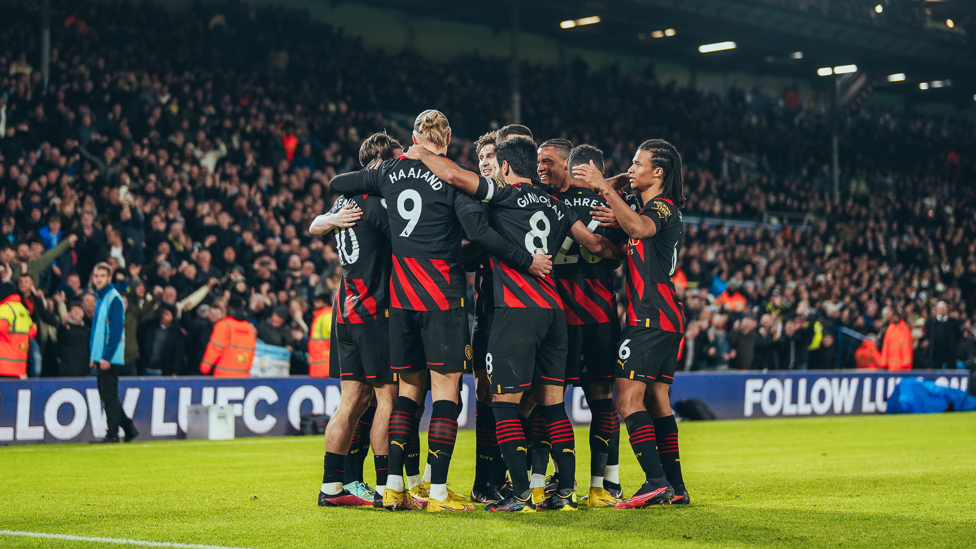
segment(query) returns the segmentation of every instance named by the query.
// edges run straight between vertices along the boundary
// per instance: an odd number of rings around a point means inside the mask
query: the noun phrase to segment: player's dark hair
[[[365,140],[362,144],[359,151],[359,159],[360,163],[363,167],[367,167],[376,160],[384,161],[394,159],[393,151],[398,148],[403,148],[399,143],[385,132],[380,132],[372,135]]]
[[[480,137],[475,143],[476,147],[476,155],[480,155],[482,151],[485,147],[490,145],[495,146],[498,139],[497,135],[497,131],[493,131],[485,134]]]
[[[524,125],[516,124],[510,124],[499,129],[496,133],[496,140],[499,142],[505,141],[513,136],[526,136],[530,141],[534,141],[533,135],[530,129]]]
[[[540,149],[545,148],[554,148],[562,159],[567,159],[569,156],[573,148],[573,144],[569,140],[556,138],[558,139],[551,139],[544,142],[539,146]]]
[[[570,170],[576,166],[588,164],[592,161],[595,166],[603,173],[605,170],[603,151],[589,144],[583,144],[573,149],[569,155],[568,166]]]
[[[654,139],[643,142],[638,149],[653,152],[652,167],[664,169],[664,176],[663,195],[679,207],[684,207],[686,200],[683,194],[682,160],[680,155],[673,145],[662,139]]]
[[[496,152],[496,159],[500,167],[506,161],[514,173],[517,177],[524,178],[535,179],[537,171],[537,156],[536,149],[532,141],[523,137],[515,137],[497,145]]]

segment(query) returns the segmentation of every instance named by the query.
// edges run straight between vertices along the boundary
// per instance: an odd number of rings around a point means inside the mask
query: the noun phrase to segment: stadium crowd
[[[334,245],[306,232],[311,220],[331,206],[330,180],[337,174],[356,169],[360,140],[376,130],[398,131],[398,115],[434,105],[450,114],[458,138],[447,156],[475,165],[469,137],[507,122],[506,61],[465,56],[449,63],[433,63],[410,52],[392,54],[368,50],[359,41],[296,11],[228,5],[173,14],[149,4],[53,2],[51,81],[44,83],[38,66],[37,17],[26,4],[1,0],[9,19],[0,31],[0,267],[4,280],[15,284],[39,331],[30,346],[30,376],[88,375],[88,334],[96,302],[87,286],[95,263],[107,261],[127,302],[125,348],[128,373],[197,374],[210,333],[232,298],[243,298],[260,340],[292,350],[292,374],[305,373],[314,297],[332,291],[341,273]],[[685,156],[688,225],[677,280],[690,321],[683,358],[685,369],[854,367],[854,353],[837,353],[837,328],[846,328],[866,339],[858,364],[905,367],[903,352],[892,358],[885,346],[909,344],[907,367],[951,366],[976,356],[976,198],[964,181],[976,174],[976,135],[968,122],[865,110],[852,112],[843,120],[843,185],[837,197],[827,176],[829,124],[822,109],[790,89],[780,98],[734,88],[721,95],[657,81],[650,69],[640,76],[590,71],[577,62],[569,68],[535,66],[524,72],[524,119],[537,135],[593,144],[606,151],[608,173],[624,172],[638,143],[649,135],[666,136]],[[797,214],[806,224],[772,225],[760,222],[769,213]]]

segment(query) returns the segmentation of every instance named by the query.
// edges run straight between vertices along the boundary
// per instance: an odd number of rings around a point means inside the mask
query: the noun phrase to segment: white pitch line
[[[238,548],[213,545],[195,544],[188,544],[115,538],[95,537],[20,531],[0,530],[0,535],[39,538],[86,542],[97,543],[110,543],[114,544],[187,549],[244,549]]]

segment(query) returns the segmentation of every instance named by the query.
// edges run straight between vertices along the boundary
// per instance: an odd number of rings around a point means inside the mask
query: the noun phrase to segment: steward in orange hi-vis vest
[[[239,298],[232,298],[229,306],[231,310],[230,314],[216,322],[199,369],[204,374],[210,374],[212,370],[215,377],[249,377],[255,353],[257,338],[256,331],[252,325],[245,320],[244,305],[243,300]]]
[[[324,296],[316,297],[316,306],[322,305],[314,311],[314,316],[309,336],[309,377],[329,377],[330,354],[333,319],[333,306],[325,305]]]
[[[23,304],[13,285],[9,283],[5,283],[0,286],[0,377],[25,377],[27,373],[27,362],[29,339],[37,336],[37,329]]]

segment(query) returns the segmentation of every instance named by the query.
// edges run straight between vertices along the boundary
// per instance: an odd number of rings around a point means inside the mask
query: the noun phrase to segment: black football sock
[[[414,422],[414,416],[418,407],[417,403],[406,397],[400,396],[396,401],[391,412],[388,431],[389,435],[389,461],[387,486],[398,491],[403,491],[403,470],[408,451]]]
[[[351,461],[354,476],[353,480],[345,482],[351,482],[355,481],[364,482],[363,471],[364,473],[364,463],[368,453],[370,444],[370,433],[373,421],[375,415],[376,407],[370,406],[363,414],[360,419],[353,437],[347,457],[346,466],[348,470]],[[350,474],[346,472],[346,478]]]
[[[532,454],[532,471],[533,475],[540,475],[544,477],[547,475],[552,445],[549,439],[549,432],[548,423],[544,415],[542,406],[537,405],[533,411],[531,418],[532,424],[532,434],[530,442]]]
[[[523,434],[528,444],[532,437],[532,425],[533,427],[531,412],[529,416],[519,416],[520,424],[522,428]],[[527,471],[531,471],[532,465],[532,452],[526,452],[526,467]]]
[[[662,468],[669,482],[676,491],[685,487],[681,471],[678,441],[678,427],[673,414],[665,417],[659,418],[653,420],[657,441],[658,452],[660,457]]]
[[[428,443],[429,453],[428,460],[431,466],[431,486],[440,485],[446,485],[451,460],[457,436],[458,424],[456,420],[458,404],[448,400],[438,400],[433,403],[428,435]]]
[[[374,466],[376,474],[376,484],[377,492],[382,493],[381,488],[385,488],[387,481],[389,466],[389,455],[374,455]]]
[[[519,405],[515,403],[496,402],[491,404],[493,414],[496,419],[496,434],[501,454],[509,470],[514,493],[518,497],[523,499],[529,496],[529,481],[526,460],[528,446],[523,429],[524,418],[519,417]]]
[[[590,470],[591,486],[602,488],[612,440],[613,421],[612,416],[616,414],[611,399],[598,399],[589,403],[592,416],[590,429],[589,444],[591,455],[591,465]]]
[[[497,439],[495,433],[495,419],[490,407],[485,402],[477,402],[476,407],[476,463],[474,489],[478,491],[485,491],[492,482],[492,477],[496,464],[500,461]]]
[[[420,448],[419,427],[421,418],[415,417],[411,419],[411,436],[406,451],[405,469],[407,477],[416,477],[420,475]]]
[[[345,459],[345,455],[326,452],[324,459],[324,469],[322,485],[322,491],[329,495],[335,495],[339,493],[343,490],[342,484],[343,478],[343,466]]]
[[[548,427],[548,438],[551,445],[551,451],[554,463],[558,470],[558,488],[560,496],[565,496],[575,491],[575,472],[576,464],[574,431],[566,412],[565,404],[560,403],[548,406],[542,406],[541,412]]]
[[[660,485],[666,481],[657,450],[654,425],[649,413],[645,411],[633,413],[625,419],[629,434],[630,443],[641,467],[645,474],[646,481],[653,485]]]

